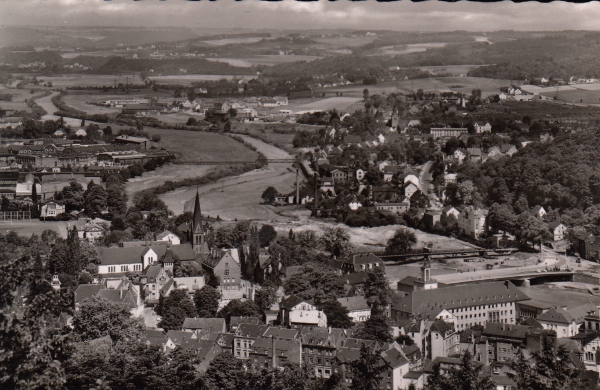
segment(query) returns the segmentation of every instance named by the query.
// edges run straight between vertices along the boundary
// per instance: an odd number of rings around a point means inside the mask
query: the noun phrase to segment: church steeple
[[[204,233],[203,228],[203,224],[200,205],[199,194],[198,189],[197,191],[195,201],[193,218],[192,225],[192,230],[193,234],[199,233],[202,234]]]
[[[193,218],[192,223],[190,234],[190,239],[194,252],[198,254],[204,254],[208,252],[208,248],[205,241],[205,234],[204,230],[202,217],[198,189],[197,191],[195,201]]]

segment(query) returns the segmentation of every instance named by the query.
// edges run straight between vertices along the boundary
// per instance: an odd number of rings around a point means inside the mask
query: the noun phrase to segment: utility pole
[[[296,204],[298,205],[300,204],[299,191],[299,187],[298,182],[299,176],[298,167],[296,170]]]
[[[315,172],[313,178],[314,176],[314,193],[313,210],[313,214],[316,218],[317,215],[318,205],[318,187],[317,183],[318,179],[318,174],[319,173]]]

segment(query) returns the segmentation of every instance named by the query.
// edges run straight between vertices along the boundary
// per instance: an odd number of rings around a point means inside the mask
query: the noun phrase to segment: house
[[[302,300],[294,295],[291,296],[281,301],[279,305],[280,309],[278,319],[282,325],[294,327],[306,325],[325,327],[327,326],[327,318],[323,311],[318,310],[313,304]]]
[[[547,214],[546,210],[541,206],[537,205],[532,210],[532,214],[537,217],[542,218]]]
[[[503,155],[511,156],[514,154],[518,151],[515,145],[509,144],[505,144],[500,146]]]
[[[445,138],[460,137],[461,135],[468,134],[468,128],[431,128],[430,132],[431,136],[435,139],[441,138]]]
[[[208,256],[202,261],[202,265],[206,272],[210,272],[215,276],[219,278],[220,286],[221,290],[241,290],[241,269],[238,249],[215,249],[213,248]]]
[[[427,211],[426,211],[422,219],[425,225],[430,229],[432,229],[435,225],[435,224],[440,222],[442,211],[438,210],[429,210]]]
[[[460,213],[457,209],[452,206],[447,206],[442,209],[442,215],[446,217],[453,215],[457,220]]]
[[[269,327],[268,325],[259,325],[243,323],[239,325],[234,335],[233,350],[233,356],[239,359],[249,359],[252,348],[252,344],[260,337],[262,337]]]
[[[41,209],[41,214],[39,215],[43,218],[50,217],[56,217],[57,215],[65,213],[66,207],[63,205],[52,201],[43,205]]]
[[[536,318],[537,321],[546,329],[554,330],[558,338],[564,338],[571,337],[577,334],[579,327],[574,318],[569,312],[562,308],[556,307],[547,311]]]
[[[99,225],[93,221],[89,218],[79,218],[73,225],[68,225],[68,229],[71,229],[72,226],[77,229],[79,239],[84,239],[93,243],[98,238],[102,236],[105,230],[105,228]]]
[[[503,282],[492,282],[455,286],[447,286],[443,288],[432,288],[413,291],[393,306],[391,310],[393,321],[401,321],[417,315],[424,319],[435,319],[444,309],[455,317],[455,326],[458,331],[462,331],[474,325],[483,325],[487,322],[501,322],[509,324],[516,324],[517,314],[515,307],[518,302],[529,300],[527,296],[509,281]]]
[[[348,180],[348,179],[352,177],[351,173],[345,168],[336,168],[331,171],[331,176],[334,182],[335,183],[344,182]]]
[[[482,160],[482,152],[481,148],[468,148],[467,151],[467,157],[470,161],[477,162],[481,162]]]
[[[586,370],[591,371],[600,372],[600,332],[596,331],[596,332],[585,334],[580,334],[573,337],[572,339],[578,343],[581,347],[581,353],[578,355],[584,364]]]
[[[407,185],[408,183],[412,183],[416,186],[419,187],[421,183],[420,184],[420,180],[418,172],[412,171],[410,171],[405,174],[403,181],[404,185]]]
[[[382,352],[381,353],[380,357],[384,367],[382,373],[381,388],[394,389],[400,389],[407,388],[408,385],[405,386],[404,377],[409,373],[410,369],[409,361],[401,350],[400,346],[396,345],[391,348]]]
[[[548,224],[549,229],[552,234],[554,242],[561,241],[564,239],[568,229],[566,226],[561,223],[557,221]]]
[[[356,173],[356,179],[360,181],[363,180],[364,177],[366,172],[363,170],[362,169],[358,168],[355,173]]]
[[[83,128],[81,128],[77,130],[75,134],[78,137],[86,137],[87,135],[87,133],[85,129]]]
[[[342,269],[342,274],[356,273],[365,271],[370,272],[378,268],[385,270],[385,266],[383,260],[377,256],[372,253],[362,253],[360,254],[355,254],[346,259],[341,259],[343,262],[341,267]]]
[[[394,175],[398,174],[398,166],[390,166],[388,165],[383,168],[384,177],[383,178],[384,181],[392,181]]]
[[[61,129],[57,129],[53,134],[54,137],[61,138],[65,137],[66,133]]]
[[[157,241],[165,241],[170,243],[174,245],[180,245],[180,239],[176,234],[172,233],[167,230],[164,231],[155,237]]]
[[[411,199],[414,193],[415,194],[418,190],[419,192],[419,189],[414,183],[410,182],[404,186],[404,194],[405,198],[407,198]]]
[[[165,284],[160,288],[159,293],[160,296],[165,297],[169,296],[172,291],[177,290],[183,290],[187,291],[190,299],[193,299],[195,292],[203,288],[205,284],[204,276],[194,276],[192,277],[179,277],[169,278]],[[167,260],[165,260],[165,268],[169,268],[172,274],[172,263],[166,263]]]
[[[194,333],[203,332],[224,333],[227,331],[226,327],[226,323],[224,318],[185,318],[182,326],[182,330],[188,332]]]
[[[149,266],[158,262],[166,257],[168,251],[172,252],[172,255],[177,257],[182,264],[189,264],[196,263],[196,256],[190,244],[175,245],[171,246],[167,245],[158,245],[152,244],[147,246],[119,247],[99,247],[100,262],[98,266],[98,271],[99,275],[118,274],[129,272],[137,272],[141,273]],[[164,263],[165,268],[170,264]]]
[[[444,174],[443,179],[444,180],[443,182],[444,186],[448,186],[450,184],[456,184],[457,182],[457,174],[455,173],[447,173],[449,174]]]
[[[456,149],[453,154],[453,156],[460,164],[465,159],[467,155],[465,150],[461,149]]]
[[[362,203],[358,202],[358,201],[355,197],[348,205],[351,210],[355,211],[362,207]]]
[[[303,327],[300,332],[299,339],[301,341],[303,349],[302,358],[302,365],[308,367],[310,371],[314,372],[314,375],[319,378],[328,378],[334,373],[334,359],[338,351],[344,344],[347,339],[346,332],[342,329],[337,328]]]
[[[470,236],[476,239],[486,230],[486,222],[487,210],[483,209],[475,209],[472,205],[464,209],[458,216],[458,227],[461,232],[466,235]]]
[[[365,321],[369,319],[371,314],[371,309],[366,300],[364,296],[358,296],[337,298],[338,302],[344,307],[348,310],[348,316],[356,323]]]
[[[390,202],[388,201],[380,203],[378,202],[374,203],[374,206],[377,211],[382,212],[387,214],[391,214],[400,215],[405,213],[410,207],[410,201],[407,197],[401,202]]]
[[[497,159],[503,156],[500,147],[496,146],[492,146],[492,147],[488,149],[487,156],[487,158],[490,158]]]
[[[489,122],[484,122],[478,121],[474,123],[475,132],[478,134],[489,132],[491,132],[492,127]]]
[[[82,284],[77,287],[74,294],[74,299],[75,309],[77,310],[83,300],[90,299],[95,296],[102,297],[110,301],[115,302],[125,303],[130,310],[134,310],[141,305],[141,301],[139,291],[139,286],[133,285],[127,278],[123,277],[112,281],[109,285],[109,280],[103,280],[101,284],[97,282],[90,284]]]

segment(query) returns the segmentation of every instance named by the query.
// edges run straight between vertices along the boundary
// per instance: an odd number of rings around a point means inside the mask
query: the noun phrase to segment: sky
[[[304,2],[293,0],[270,2],[258,0],[219,0],[215,1],[157,0],[0,0],[0,25],[53,26],[175,26],[210,28],[220,28],[321,29],[335,29],[339,28],[358,29],[414,31],[452,31],[457,30],[480,31],[509,30],[600,30],[600,2],[574,4],[557,1],[543,5],[535,1],[517,4],[507,1],[492,3],[481,3],[462,1],[452,3],[432,0],[420,2],[412,2],[405,0],[387,3],[378,3],[372,0],[353,2],[347,0]]]

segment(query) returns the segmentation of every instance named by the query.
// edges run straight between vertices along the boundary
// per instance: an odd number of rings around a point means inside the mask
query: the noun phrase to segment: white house
[[[479,133],[491,132],[492,127],[489,122],[486,122],[486,123],[478,121],[478,122],[475,123],[474,126],[476,133],[481,134]]]
[[[75,135],[79,137],[83,137],[87,136],[87,133],[85,129],[83,128],[81,128],[76,131]]]
[[[457,209],[452,206],[447,206],[442,209],[442,214],[446,216],[447,217],[451,215],[458,219],[458,217],[460,213]]]
[[[371,309],[366,300],[364,296],[354,296],[352,297],[343,297],[337,299],[340,304],[348,310],[348,316],[356,323],[365,321],[369,319],[371,314]]]
[[[419,189],[414,183],[410,182],[408,182],[408,183],[404,188],[404,195],[405,197],[410,199],[415,192]]]
[[[458,226],[459,230],[465,234],[474,238],[477,238],[485,231],[486,223],[487,210],[481,209],[476,209],[472,206],[468,206],[458,215]]]
[[[578,329],[579,327],[572,315],[562,308],[555,307],[543,313],[535,319],[546,329],[554,330],[556,333],[558,338],[566,338],[574,336],[578,333]]]
[[[568,229],[566,226],[559,222],[551,222],[548,226],[550,231],[553,235],[553,240],[556,241],[554,242],[563,240]]]
[[[144,248],[140,254],[140,248],[136,247],[126,248],[117,248],[100,248],[100,263],[98,266],[98,275],[106,275],[130,272],[140,272],[148,266],[158,260],[158,255],[152,248],[148,247]]]
[[[327,318],[324,312],[317,309],[314,305],[302,300],[294,295],[284,300],[280,303],[279,322],[285,326],[298,326],[307,325],[323,327],[327,327]]]
[[[460,149],[456,149],[454,153],[453,152],[453,157],[461,163],[466,157],[466,153],[465,151]]]
[[[416,172],[410,172],[405,176],[403,181],[404,183],[404,185],[408,185],[408,183],[412,183],[419,188],[420,182],[419,178]]]
[[[532,210],[532,214],[540,218],[544,217],[547,213],[545,209],[541,206],[537,205],[539,206],[535,206]]]
[[[159,241],[164,241],[169,242],[174,245],[180,245],[180,238],[176,235],[167,230],[166,230],[158,235],[157,234],[156,240]]]
[[[349,204],[349,208],[354,211],[355,211],[362,207],[362,205],[355,197]]]
[[[57,203],[55,202],[49,202],[41,207],[41,217],[56,217],[56,216],[65,212],[65,206]]]
[[[363,179],[365,175],[365,171],[359,168],[359,169],[356,170],[356,179],[360,181],[361,180]]]

